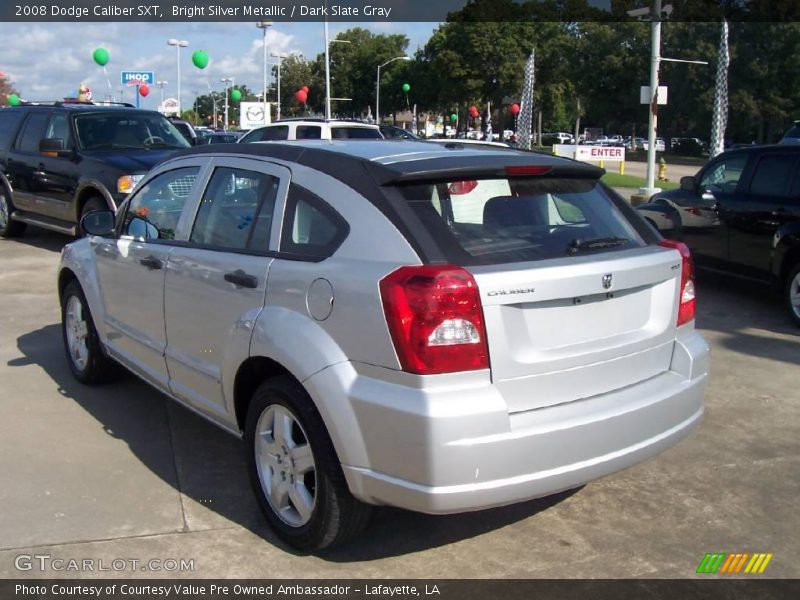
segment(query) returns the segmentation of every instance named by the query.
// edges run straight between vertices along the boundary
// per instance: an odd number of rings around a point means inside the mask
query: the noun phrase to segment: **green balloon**
[[[242,99],[242,94],[240,90],[236,89],[233,89],[230,94],[231,98],[234,102],[238,102]]]
[[[195,67],[202,70],[206,68],[209,62],[209,58],[207,53],[203,50],[196,50],[192,55],[192,61]]]
[[[458,119],[458,118],[457,114],[454,113],[450,115],[450,119],[452,122],[456,122]]]
[[[100,66],[105,66],[109,61],[110,57],[108,52],[105,48],[99,47],[94,50],[93,54],[93,58],[94,62]]]
[[[15,94],[12,94],[8,96],[8,101],[11,106],[18,106],[21,102],[19,96]]]
[[[411,88],[409,84],[408,83],[404,83],[402,86],[402,89],[404,93],[409,93],[409,92]]]

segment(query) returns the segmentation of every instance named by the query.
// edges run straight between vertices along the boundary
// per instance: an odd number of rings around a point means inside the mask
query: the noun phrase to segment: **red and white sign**
[[[625,159],[625,148],[614,146],[575,146],[574,159],[585,162],[598,162],[602,161],[615,162],[623,162]]]

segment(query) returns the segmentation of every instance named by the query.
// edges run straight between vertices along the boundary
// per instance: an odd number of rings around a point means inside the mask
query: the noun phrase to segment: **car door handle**
[[[155,270],[163,268],[163,262],[159,259],[151,255],[151,256],[146,257],[139,260],[140,264],[146,267],[150,270]]]
[[[248,274],[241,270],[237,270],[230,273],[226,273],[224,276],[225,281],[235,284],[237,287],[256,288],[258,284],[258,280],[255,276]]]

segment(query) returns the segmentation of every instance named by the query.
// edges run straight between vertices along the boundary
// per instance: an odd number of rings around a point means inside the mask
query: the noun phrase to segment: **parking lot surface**
[[[0,577],[327,577],[379,578],[692,577],[706,552],[765,552],[775,554],[763,576],[799,578],[800,474],[800,331],[792,326],[778,298],[759,288],[702,274],[698,282],[698,324],[713,350],[704,422],[688,439],[654,459],[571,492],[508,507],[464,515],[433,517],[387,508],[377,510],[368,531],[349,545],[317,555],[303,555],[287,549],[264,525],[249,486],[240,442],[130,376],[114,384],[92,388],[75,382],[63,357],[55,279],[60,248],[69,238],[31,229],[22,240],[0,240],[0,386]],[[19,570],[21,555],[96,561],[87,571]],[[141,570],[149,560],[193,560],[193,571]],[[138,560],[136,569],[97,571],[101,559],[107,568],[114,559]]]

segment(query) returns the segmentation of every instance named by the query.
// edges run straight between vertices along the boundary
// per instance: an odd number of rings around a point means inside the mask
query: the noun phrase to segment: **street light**
[[[267,123],[267,90],[268,84],[267,80],[268,76],[268,67],[267,38],[267,31],[269,27],[273,25],[272,21],[261,21],[256,24],[258,28],[262,29],[263,33],[263,97],[262,99],[263,103],[265,126]]]
[[[271,56],[278,59],[277,64],[277,91],[276,114],[276,118],[278,121],[281,117],[281,75],[282,59],[287,58],[289,55],[278,53],[271,53]]]
[[[180,65],[180,49],[188,46],[189,42],[185,40],[180,40],[172,38],[167,41],[168,46],[173,46],[177,48],[177,85],[178,107],[178,114],[180,117],[181,111],[181,88]]]
[[[160,89],[160,95],[161,107],[163,111],[164,99],[164,88],[168,83],[168,81],[164,80],[158,80],[160,81],[156,81],[156,85],[158,85]]]
[[[230,83],[232,88],[234,82],[234,78],[223,78],[219,81],[225,85],[225,121],[223,129],[224,131],[228,131],[227,130],[229,119],[229,106],[228,91],[229,87],[228,84]]]
[[[410,61],[412,58],[406,55],[396,57],[377,67],[376,90],[376,118],[378,125],[381,122],[380,117],[379,105],[380,99],[380,87],[381,69],[389,64],[398,60]]]

